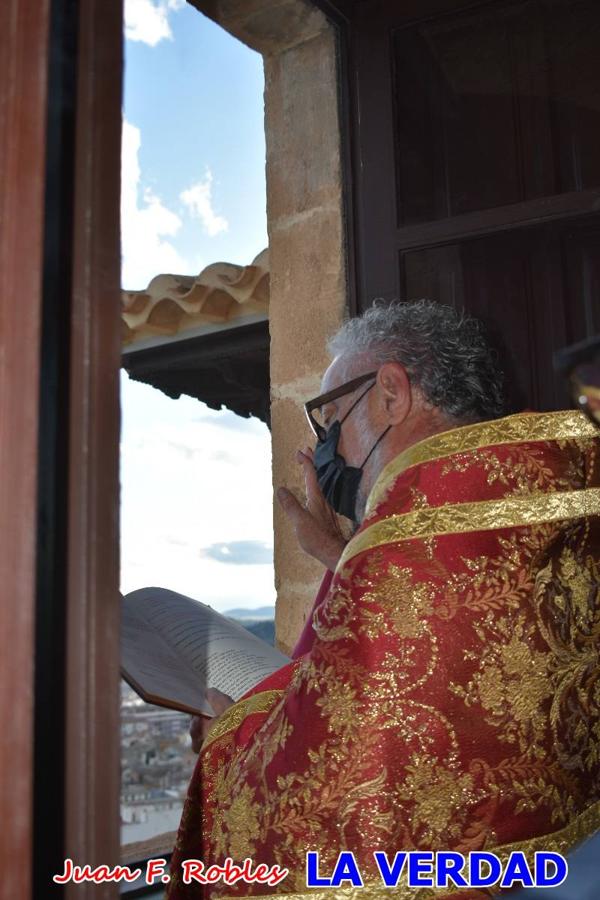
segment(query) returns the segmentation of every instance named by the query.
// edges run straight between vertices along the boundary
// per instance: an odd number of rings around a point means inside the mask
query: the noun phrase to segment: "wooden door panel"
[[[600,219],[593,223],[546,226],[400,253],[400,281],[406,298],[431,297],[484,319],[503,358],[503,365],[509,377],[511,410],[515,411],[525,406],[540,409],[551,409],[568,405],[568,393],[563,380],[552,374],[552,357],[556,349],[600,331],[600,309],[597,300],[600,287]]]
[[[567,344],[588,338],[600,332],[600,224],[595,220],[586,225],[573,225],[565,230],[561,249],[564,275],[565,306],[568,311],[567,322]]]
[[[397,3],[392,0],[366,0],[355,5],[351,44],[354,69],[354,152],[356,179],[357,306],[360,312],[377,297],[389,299],[427,296],[481,316],[504,348],[512,408],[555,409],[569,404],[566,387],[552,372],[553,351],[600,330],[600,221],[600,72],[596,49],[600,44],[600,4],[595,0],[493,0],[483,3],[443,0]]]
[[[530,365],[531,347],[534,342],[536,304],[533,293],[533,270],[539,250],[539,242],[531,237],[525,243],[512,236],[503,235],[469,241],[444,247],[412,251],[402,256],[403,278],[407,298],[431,297],[484,319],[500,357],[510,385],[510,410],[514,411],[529,404],[536,408],[550,405],[547,397],[541,397],[534,367]]]
[[[600,111],[600,93],[595,50],[600,34],[600,19],[595,0],[581,0],[577,4],[544,0],[502,3],[408,26],[393,33],[398,223],[407,225],[567,192],[597,188],[600,184],[600,156],[594,149]]]
[[[600,106],[600,81],[598,57],[600,42],[600,9],[597,0],[550,0],[545,4],[548,14],[544,17],[546,42],[548,49],[549,79],[552,89],[550,113],[557,155],[558,188],[562,191],[583,190],[600,185],[600,156],[598,149]]]
[[[399,225],[433,220],[523,200],[522,153],[514,138],[521,112],[513,101],[515,73],[510,54],[512,21],[503,8],[500,14],[486,11],[448,17],[399,30],[394,36],[395,89],[397,101],[396,126],[398,202]]]

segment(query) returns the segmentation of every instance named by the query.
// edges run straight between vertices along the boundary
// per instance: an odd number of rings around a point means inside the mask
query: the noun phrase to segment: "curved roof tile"
[[[226,263],[216,263],[208,266],[197,276],[162,274],[153,278],[146,289],[141,291],[122,291],[123,344],[127,345],[147,337],[160,335],[171,336],[186,331],[204,323],[219,324],[235,319],[262,314],[267,318],[269,299],[269,252],[267,247],[247,267]]]

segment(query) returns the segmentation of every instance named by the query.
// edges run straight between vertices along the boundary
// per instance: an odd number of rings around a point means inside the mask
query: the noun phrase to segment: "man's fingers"
[[[300,518],[304,517],[306,511],[291,491],[281,486],[277,491],[277,497],[280,504],[288,516],[294,524],[297,524]]]
[[[191,721],[189,731],[191,739],[193,752],[199,753],[202,744],[205,736],[210,726],[212,720],[202,716],[194,716]]]
[[[305,488],[307,499],[307,509],[320,521],[323,526],[337,534],[339,533],[339,526],[336,515],[325,499],[319,483],[313,461],[314,455],[311,448],[307,447],[302,451],[297,451],[297,459],[303,466],[305,481]]]
[[[316,526],[320,527],[310,508],[312,498],[308,498],[309,508],[305,508],[297,499],[292,492],[285,488],[278,488],[277,495],[280,504],[286,513],[292,524],[299,538],[302,533],[308,531],[313,531]]]
[[[297,463],[302,464],[305,483],[305,490],[307,501],[307,510],[321,519],[325,510],[327,522],[333,520],[319,484],[313,460],[313,453],[311,449],[307,447],[302,450],[298,450],[296,456]]]
[[[301,464],[305,463],[307,461],[311,463],[313,462],[314,456],[312,449],[308,447],[306,447],[301,450],[299,448],[296,452],[296,461]]]
[[[222,715],[234,702],[232,698],[219,690],[211,687],[206,690],[206,698],[214,711],[216,716]]]
[[[318,483],[317,476],[312,457],[305,451],[297,451],[297,460],[302,465],[304,474],[306,494],[309,501],[313,499],[322,498],[322,493]]]
[[[219,690],[211,687],[206,690],[205,696],[208,703],[214,712],[214,716],[193,716],[191,720],[189,732],[191,737],[192,745],[192,749],[195,753],[199,753],[203,742],[217,720],[234,702],[232,698]]]

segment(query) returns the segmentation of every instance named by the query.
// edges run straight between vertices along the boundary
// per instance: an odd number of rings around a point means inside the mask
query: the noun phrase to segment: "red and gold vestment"
[[[323,869],[330,872],[341,850],[353,850],[365,880],[364,897],[417,897],[415,890],[383,888],[373,861],[373,850],[486,850],[505,857],[511,849],[567,851],[600,826],[600,435],[580,412],[527,413],[446,431],[412,446],[383,469],[371,494],[364,523],[346,547],[326,596],[313,615],[314,641],[311,650],[264,681],[226,712],[205,741],[190,787],[173,859],[171,900],[270,893],[264,885],[216,884],[208,888],[181,884],[180,860],[199,857],[208,865],[229,858],[281,865],[291,871],[275,892],[331,898],[332,892],[306,891],[306,852],[318,849]],[[454,895],[420,888],[418,898]],[[337,888],[335,897],[354,897],[356,890]]]

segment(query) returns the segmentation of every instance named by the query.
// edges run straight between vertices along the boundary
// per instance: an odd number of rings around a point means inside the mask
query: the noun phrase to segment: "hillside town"
[[[192,751],[189,733],[190,715],[145,703],[123,679],[121,685],[121,844],[126,845],[177,829],[188,784],[198,756]],[[257,618],[261,615],[273,615],[270,607],[253,611],[231,610],[242,625],[272,645],[274,641],[274,623],[272,618]]]

